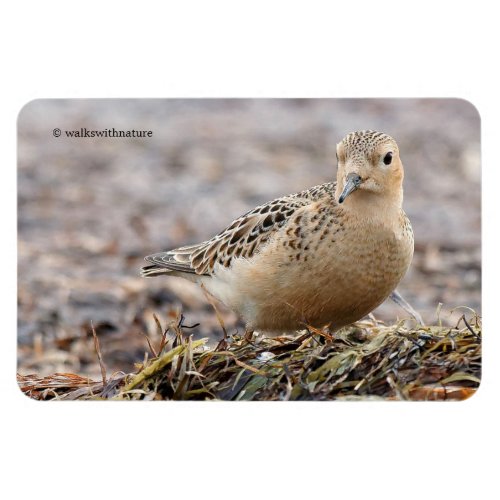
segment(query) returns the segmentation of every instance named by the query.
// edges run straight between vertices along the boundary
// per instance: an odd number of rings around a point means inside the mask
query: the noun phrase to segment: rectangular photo
[[[481,174],[479,113],[469,101],[458,99],[302,99],[43,99],[27,102],[18,115],[18,385],[27,397],[46,401],[99,400],[346,401],[458,401],[474,395],[481,379]]]

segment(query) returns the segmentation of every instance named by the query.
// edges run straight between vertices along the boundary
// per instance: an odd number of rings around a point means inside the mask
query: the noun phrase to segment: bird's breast
[[[305,323],[320,326],[330,323],[335,327],[343,326],[363,317],[385,300],[403,277],[411,261],[413,250],[413,240],[410,233],[380,224],[359,224],[350,226],[348,221],[323,227],[316,231],[289,231],[285,228],[257,254],[251,259],[237,259],[232,267],[218,276],[217,291],[221,300],[240,313],[254,328],[272,331],[280,331],[296,328]]]

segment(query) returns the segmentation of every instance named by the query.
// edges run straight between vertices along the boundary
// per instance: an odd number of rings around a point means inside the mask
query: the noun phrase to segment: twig
[[[145,337],[147,341],[149,348],[151,352],[155,358],[158,357],[158,353],[155,350],[150,340],[148,335],[144,333],[141,332]]]
[[[480,338],[477,334],[472,328],[471,326],[467,321],[465,317],[465,315],[463,315],[462,318],[467,328],[476,339],[478,339]]]
[[[184,314],[181,313],[179,321],[177,326],[179,327],[177,328],[183,328],[190,329],[198,327],[200,324],[199,322],[192,325],[188,325],[184,324],[185,317]]]
[[[101,353],[99,341],[92,321],[91,322],[92,333],[93,335],[94,341],[94,345],[98,358],[101,372],[103,387],[106,383],[106,370]]]
[[[186,345],[179,345],[166,353],[146,367],[134,377],[130,383],[126,385],[122,391],[123,394],[135,388],[144,381],[165,368],[169,363],[173,361],[176,356],[180,356],[186,349]],[[194,349],[206,343],[207,339],[203,339],[192,342],[192,348]]]
[[[153,312],[153,316],[157,327],[157,330],[161,338],[160,345],[157,353],[155,353],[155,357],[158,357],[163,351],[168,342],[167,335],[169,328],[163,329],[161,325],[161,323],[155,314]]]
[[[220,324],[223,331],[224,336],[223,338],[224,342],[228,337],[228,336],[222,316],[220,314],[212,297],[207,290],[203,283],[202,282],[201,287],[209,303],[210,303],[214,310],[217,318]]]

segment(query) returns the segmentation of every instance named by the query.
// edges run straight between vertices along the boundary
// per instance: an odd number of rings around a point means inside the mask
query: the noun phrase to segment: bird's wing
[[[211,275],[217,262],[228,268],[234,258],[250,258],[268,240],[271,235],[284,225],[298,209],[326,195],[334,197],[335,187],[333,183],[327,183],[302,192],[282,197],[261,205],[239,217],[229,226],[211,239],[196,245],[176,249],[151,255],[144,258],[153,265],[143,267],[143,275],[150,276],[170,271],[175,271],[200,275]]]

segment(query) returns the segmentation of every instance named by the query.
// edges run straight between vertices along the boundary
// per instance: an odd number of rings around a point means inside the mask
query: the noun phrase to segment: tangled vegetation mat
[[[39,400],[349,400],[383,399],[388,400],[463,400],[473,395],[480,383],[481,369],[481,320],[471,311],[469,319],[463,314],[455,327],[417,325],[409,329],[403,321],[388,327],[372,318],[331,334],[327,331],[310,329],[295,335],[272,339],[259,336],[251,339],[228,335],[214,348],[207,348],[205,339],[194,340],[187,332],[181,315],[164,328],[156,317],[158,345],[147,337],[150,352],[145,354],[144,361],[136,366],[136,373],[114,373],[108,376],[94,330],[95,350],[101,366],[102,380],[97,381],[71,373],[58,373],[42,378],[35,375],[18,375],[18,382],[24,394]]]

